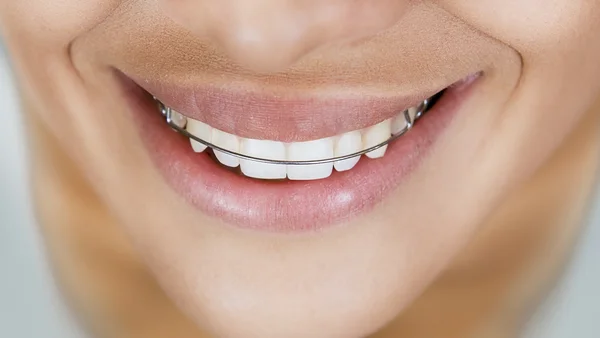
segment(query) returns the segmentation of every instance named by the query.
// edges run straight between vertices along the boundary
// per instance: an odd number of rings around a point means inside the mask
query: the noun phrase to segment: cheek
[[[514,49],[520,54],[523,67],[519,85],[508,110],[519,114],[507,114],[501,118],[509,117],[518,120],[516,129],[529,135],[528,149],[541,150],[555,143],[572,128],[597,97],[600,85],[600,40],[597,35],[600,30],[600,2],[594,0],[441,0],[440,5],[478,30],[498,40]]]
[[[471,0],[464,1],[450,0],[444,0],[439,3],[447,10],[482,32],[508,45],[518,51],[522,55],[525,72],[529,67],[546,68],[552,72],[563,65],[576,69],[582,66],[589,67],[590,61],[582,63],[577,58],[582,56],[597,55],[600,42],[596,34],[600,29],[600,2],[595,0]]]
[[[68,56],[70,42],[95,27],[111,14],[122,4],[123,0],[66,0],[56,1],[34,0],[0,0],[0,23],[4,40],[11,55],[12,64],[20,82],[20,91],[30,109],[40,114],[46,125],[50,127],[53,134],[72,139],[76,134],[75,122],[65,114],[70,111],[76,98],[84,96],[82,92],[83,87],[72,67],[71,61]],[[61,86],[54,85],[61,82]]]
[[[17,39],[22,43],[35,43],[37,49],[55,50],[59,48],[64,48],[77,36],[91,29],[115,11],[123,2],[122,0],[66,0],[58,1],[36,0],[20,0],[16,1],[2,0],[0,8],[0,22],[8,40]]]
[[[525,54],[537,54],[543,49],[549,49],[564,48],[568,44],[579,38],[591,38],[597,30],[600,13],[600,2],[593,0],[470,0],[466,1],[446,0],[440,2],[443,7],[452,13],[471,24],[481,31],[502,41]]]

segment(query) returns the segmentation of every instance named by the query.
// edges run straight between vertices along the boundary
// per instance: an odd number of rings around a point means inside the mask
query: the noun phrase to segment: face
[[[31,112],[54,136],[125,230],[167,294],[201,326],[218,336],[305,337],[310,336],[360,337],[378,329],[404,309],[443,270],[510,190],[534,172],[555,150],[592,103],[600,89],[600,2],[592,0],[564,0],[316,1],[116,0],[86,1],[0,0],[0,26]],[[415,126],[386,147],[344,162],[306,166],[262,164],[209,150],[170,129],[151,97],[188,118],[186,127],[189,132],[224,149],[270,159],[309,160],[347,154],[375,145],[406,126],[404,111],[437,94]],[[416,109],[408,109],[410,123]]]

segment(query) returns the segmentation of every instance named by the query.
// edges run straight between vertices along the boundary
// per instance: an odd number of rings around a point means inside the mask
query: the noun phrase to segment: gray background
[[[58,296],[46,263],[41,240],[31,212],[30,199],[27,188],[27,174],[26,147],[22,134],[23,124],[19,115],[15,89],[11,81],[6,58],[0,43],[0,125],[0,338],[57,338],[80,337],[66,314]],[[589,225],[567,274],[563,281],[529,327],[526,337],[534,338],[600,338],[600,218],[600,199],[590,216]]]

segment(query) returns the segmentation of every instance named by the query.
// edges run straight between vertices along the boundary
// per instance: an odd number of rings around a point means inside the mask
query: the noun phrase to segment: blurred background
[[[2,105],[0,114],[0,338],[60,338],[83,337],[68,316],[59,294],[54,285],[33,214],[28,191],[26,145],[23,135],[23,125],[19,110],[19,105],[6,53],[0,40],[0,101]],[[525,337],[532,338],[600,338],[600,231],[600,200],[597,196],[588,224],[581,238],[581,243],[566,274],[532,322]]]
[[[32,211],[27,183],[27,171],[26,146],[22,131],[23,127],[17,97],[4,48],[0,40],[0,100],[2,108],[0,110],[0,134],[0,338],[61,338],[84,337],[77,333],[75,327],[69,319],[52,280],[49,267],[44,258],[43,242],[39,235]]]

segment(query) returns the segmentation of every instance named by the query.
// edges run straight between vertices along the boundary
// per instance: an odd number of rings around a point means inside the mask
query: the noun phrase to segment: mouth
[[[139,79],[117,71],[117,78],[123,88],[141,137],[154,164],[165,180],[184,200],[205,214],[216,218],[228,225],[268,232],[295,232],[319,230],[342,222],[370,210],[399,186],[427,155],[429,150],[460,108],[481,76],[481,72],[474,73],[444,87],[424,90],[418,95],[391,97],[327,97],[299,94],[295,96],[207,86],[185,87]]]

